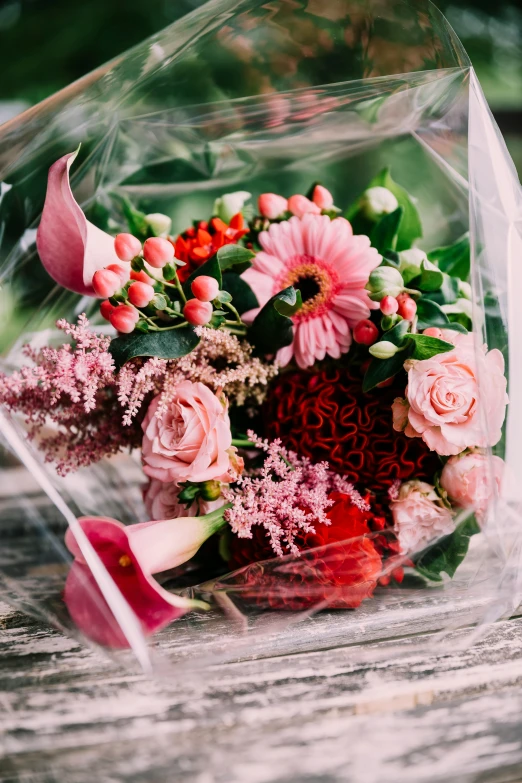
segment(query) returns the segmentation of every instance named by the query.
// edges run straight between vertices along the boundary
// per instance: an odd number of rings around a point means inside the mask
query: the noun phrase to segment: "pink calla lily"
[[[150,636],[193,608],[208,608],[203,602],[187,599],[167,591],[151,575],[171,569],[185,562],[193,556],[205,540],[223,525],[223,508],[204,516],[155,521],[127,526],[111,518],[83,518],[79,520],[83,530],[121,593],[139,620],[145,636]],[[128,647],[126,637],[113,618],[95,579],[85,561],[73,533],[68,529],[65,538],[66,546],[75,558],[66,580],[64,598],[72,620],[83,633],[97,643],[114,648]]]
[[[46,197],[36,240],[39,254],[43,265],[51,277],[60,285],[74,292],[84,295],[96,296],[92,286],[92,278],[96,271],[119,261],[114,248],[114,238],[88,221],[72,193],[69,178],[69,171],[78,153],[77,151],[65,155],[54,163],[49,170]]]

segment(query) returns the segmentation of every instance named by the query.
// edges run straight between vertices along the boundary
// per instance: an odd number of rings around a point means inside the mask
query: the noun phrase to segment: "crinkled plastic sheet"
[[[81,161],[72,180],[75,195],[92,220],[103,225],[118,216],[123,193],[145,212],[160,211],[172,215],[174,230],[181,231],[196,217],[209,214],[216,197],[230,190],[303,192],[318,178],[335,193],[337,204],[350,203],[381,168],[390,164],[395,178],[415,196],[424,224],[423,248],[445,245],[471,230],[474,323],[491,348],[500,348],[508,362],[510,402],[505,437],[495,453],[505,454],[511,479],[490,509],[483,532],[471,540],[470,552],[454,579],[436,587],[381,587],[357,609],[348,609],[359,584],[346,588],[320,580],[324,569],[339,562],[339,546],[249,566],[234,574],[209,578],[192,564],[168,582],[213,603],[210,613],[186,615],[156,637],[154,657],[193,668],[212,662],[350,644],[355,657],[372,656],[371,640],[391,639],[383,654],[390,655],[418,633],[434,631],[427,649],[443,644],[448,630],[465,625],[476,629],[461,636],[468,643],[492,622],[515,612],[521,599],[520,500],[522,366],[516,355],[522,315],[517,299],[521,290],[522,224],[520,188],[514,169],[465,51],[442,15],[428,2],[384,0],[278,0],[274,2],[214,0],[142,44],[0,128],[0,209],[3,369],[19,367],[23,342],[42,345],[58,338],[52,326],[58,316],[72,320],[84,310],[98,324],[94,302],[55,288],[39,264],[34,243],[50,163],[82,143]],[[0,420],[5,446],[0,483],[1,527],[0,580],[8,601],[75,633],[60,595],[71,560],[62,542],[67,523],[72,526],[99,588],[93,588],[108,623],[119,625],[143,668],[151,667],[151,652],[138,623],[79,528],[77,516],[103,514],[130,523],[147,519],[141,496],[142,473],[135,455],[123,455],[59,480],[32,444],[25,443],[21,424],[2,413]]]

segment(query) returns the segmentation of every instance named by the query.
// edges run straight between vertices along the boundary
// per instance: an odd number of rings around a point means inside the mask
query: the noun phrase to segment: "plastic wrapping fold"
[[[84,312],[100,333],[111,331],[100,317],[96,301],[56,287],[39,262],[34,239],[44,203],[47,172],[53,161],[83,145],[71,182],[76,200],[92,222],[107,232],[122,223],[122,208],[130,202],[144,213],[169,214],[176,235],[197,217],[211,214],[215,200],[230,191],[302,193],[315,181],[327,183],[338,204],[350,204],[380,170],[391,166],[394,178],[412,195],[423,222],[422,250],[450,246],[469,231],[471,252],[472,316],[477,355],[483,343],[505,356],[510,402],[501,440],[486,452],[485,463],[492,484],[497,456],[507,463],[501,494],[491,498],[479,521],[464,510],[453,521],[458,534],[398,551],[387,528],[332,541],[317,539],[301,554],[266,559],[262,546],[256,560],[229,574],[212,541],[194,558],[154,579],[137,569],[133,576],[143,587],[136,601],[78,522],[78,517],[110,517],[128,525],[147,521],[139,454],[127,450],[61,478],[46,461],[37,440],[26,441],[23,420],[3,410],[0,427],[5,445],[0,482],[0,580],[6,600],[75,634],[78,626],[96,642],[132,648],[143,668],[151,667],[151,644],[167,659],[191,668],[213,662],[339,644],[355,645],[353,655],[368,656],[365,641],[408,638],[421,631],[434,631],[430,649],[442,643],[447,629],[470,626],[462,638],[471,641],[498,619],[514,613],[522,599],[520,480],[522,437],[522,369],[517,354],[522,315],[517,299],[522,288],[522,197],[516,173],[465,52],[444,17],[429,2],[322,0],[261,2],[214,0],[142,44],[0,128],[1,187],[0,191],[2,370],[10,374],[24,364],[23,344],[38,348],[63,342],[54,325],[58,317],[73,322]],[[165,593],[212,606],[181,616]],[[486,397],[490,379],[477,357],[479,390]],[[69,524],[79,549],[74,560],[63,539]],[[158,632],[151,643],[143,616],[155,613]],[[132,536],[111,539],[120,557]],[[74,589],[83,596],[79,610],[70,614]],[[377,471],[386,454],[376,451]],[[401,644],[390,640],[389,654]],[[484,407],[483,431],[489,427]]]

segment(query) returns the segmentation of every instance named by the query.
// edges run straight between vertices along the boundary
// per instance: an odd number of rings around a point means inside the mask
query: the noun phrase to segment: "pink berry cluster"
[[[289,213],[298,217],[302,218],[304,214],[320,214],[323,212],[338,211],[334,206],[334,202],[332,194],[324,187],[318,184],[315,187],[312,194],[312,200],[301,194],[292,195],[289,199],[274,193],[265,193],[260,196],[258,200],[258,208],[261,216],[269,220],[276,220],[284,216]]]
[[[401,319],[412,321],[416,315],[417,305],[414,299],[408,293],[404,292],[395,297],[388,295],[384,296],[379,303],[379,307],[381,312],[384,317],[381,322],[381,325],[385,331],[390,328]],[[353,331],[353,337],[355,342],[368,347],[376,343],[380,336],[380,332],[378,326],[372,321],[368,319],[362,319],[355,327]]]
[[[177,276],[175,253],[174,246],[168,239],[157,237],[148,238],[143,244],[130,233],[121,233],[115,237],[115,253],[122,264],[111,264],[95,273],[92,282],[95,293],[104,300],[100,306],[101,315],[119,332],[125,334],[133,332],[139,323],[141,331],[151,331],[168,328],[168,322],[175,322],[179,326],[188,323],[195,326],[210,324],[214,311],[212,303],[220,293],[218,281],[212,277],[203,275],[196,278],[191,285],[192,298],[187,299]],[[153,277],[146,272],[145,263],[153,269],[162,270],[162,277]],[[176,289],[172,302],[166,289]],[[222,299],[231,298],[225,294]],[[159,317],[161,326],[157,322]]]

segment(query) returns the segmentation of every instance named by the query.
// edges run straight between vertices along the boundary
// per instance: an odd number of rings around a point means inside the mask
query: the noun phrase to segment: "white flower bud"
[[[251,197],[251,193],[244,191],[239,191],[231,193],[225,194],[221,197],[216,199],[213,208],[213,214],[215,215],[228,224],[233,216],[241,212],[245,204]]]
[[[459,292],[462,297],[471,301],[472,297],[472,289],[471,285],[467,282],[459,280]]]
[[[170,217],[161,213],[152,213],[147,215],[146,214],[146,219],[151,229],[155,236],[159,237],[168,235],[171,228],[172,221]]]
[[[361,208],[365,216],[372,221],[376,221],[385,215],[394,212],[399,206],[398,201],[394,194],[387,188],[379,186],[375,186],[366,190],[361,199]]]
[[[371,272],[366,288],[370,293],[370,299],[373,301],[379,301],[386,296],[396,297],[404,290],[404,282],[401,274],[396,268],[389,266],[381,266]]]
[[[410,248],[410,249],[399,252],[399,270],[403,275],[405,277],[409,277],[410,280],[421,272],[421,264],[428,261],[426,253],[419,248]]]
[[[399,348],[394,344],[390,341],[382,340],[372,345],[369,349],[369,353],[375,358],[383,360],[388,359],[392,357],[398,352]]]

